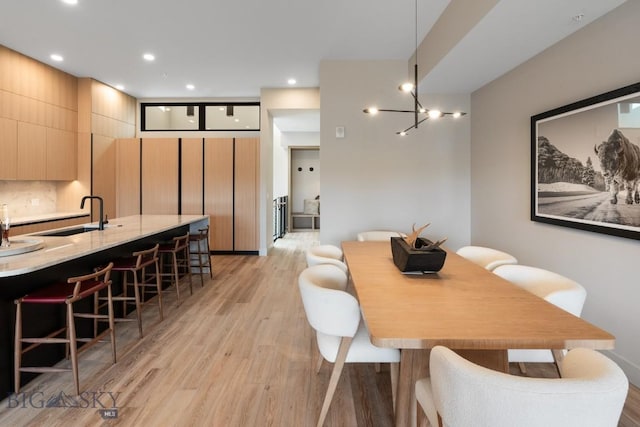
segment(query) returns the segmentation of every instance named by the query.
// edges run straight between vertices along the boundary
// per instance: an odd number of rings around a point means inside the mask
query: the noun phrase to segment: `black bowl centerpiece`
[[[435,272],[440,271],[444,264],[446,257],[446,252],[439,246],[446,241],[446,238],[433,242],[425,238],[417,237],[429,224],[426,225],[416,230],[414,223],[413,232],[405,237],[391,237],[391,245],[393,260],[397,268],[402,272]]]

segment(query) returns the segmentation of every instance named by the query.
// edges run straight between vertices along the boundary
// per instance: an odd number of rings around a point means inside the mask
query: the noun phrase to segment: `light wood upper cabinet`
[[[212,250],[225,251],[233,251],[233,203],[234,199],[233,188],[234,151],[233,153],[234,142],[232,138],[206,138],[205,143],[204,185],[205,203],[205,212],[210,215],[210,245]]]
[[[58,180],[71,181],[77,179],[77,134],[74,132],[50,128],[44,126],[21,122],[17,123],[17,141],[16,180]]]
[[[71,181],[77,179],[77,102],[77,78],[5,47],[0,46],[0,147],[3,159],[3,169],[0,173],[0,179],[23,180],[58,180]]]
[[[17,159],[17,168],[16,179],[21,180],[46,180],[46,127],[22,122],[18,122],[17,137],[18,142]]]
[[[258,249],[258,157],[259,142],[258,138],[236,138],[235,142],[234,211],[234,251],[254,251]]]
[[[71,181],[77,179],[77,133],[58,129],[46,128],[46,180],[58,180]]]
[[[0,155],[2,158],[2,163],[0,167],[0,180],[12,180],[16,179],[17,173],[17,167],[16,163],[17,159],[17,146],[18,142],[17,137],[17,122],[14,120],[4,118],[0,118]]]
[[[178,161],[179,157],[179,148],[178,139],[168,138],[143,138],[142,143],[141,173],[142,179],[142,214],[178,214],[179,192]]]

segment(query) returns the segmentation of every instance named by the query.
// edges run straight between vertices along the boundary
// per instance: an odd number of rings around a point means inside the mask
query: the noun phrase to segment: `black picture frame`
[[[531,117],[531,220],[551,224],[611,235],[640,240],[640,82],[628,86],[585,99],[535,115]]]

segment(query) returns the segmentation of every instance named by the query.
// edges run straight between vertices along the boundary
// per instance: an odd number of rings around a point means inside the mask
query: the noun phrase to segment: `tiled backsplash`
[[[43,181],[0,181],[0,204],[7,204],[9,208],[9,215],[16,218],[56,212],[56,187],[55,183]]]

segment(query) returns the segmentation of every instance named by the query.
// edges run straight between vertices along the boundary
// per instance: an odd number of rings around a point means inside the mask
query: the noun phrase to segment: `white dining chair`
[[[395,231],[383,230],[371,230],[357,233],[357,241],[389,241],[391,237],[406,237],[406,234],[399,232]]]
[[[305,253],[307,265],[308,267],[320,264],[331,264],[340,268],[345,272],[349,271],[346,265],[343,261],[343,254],[341,249],[333,245],[325,244],[310,247]]]
[[[463,358],[448,348],[437,346],[430,351],[430,378],[417,380],[415,387],[416,401],[425,413],[432,426],[463,427],[617,427],[628,390],[628,379],[617,364],[597,351],[581,348],[569,351],[565,359],[565,376],[561,378],[532,378],[511,375],[479,366]]]
[[[505,279],[568,312],[580,318],[587,293],[585,288],[575,281],[556,273],[540,268],[521,265],[503,265],[496,268],[493,273]],[[523,363],[555,363],[561,375],[561,364],[564,354],[563,350],[536,350],[510,349],[508,361],[518,363],[522,372],[527,372]]]
[[[491,248],[479,246],[464,246],[456,251],[457,254],[481,266],[490,271],[492,271],[497,267],[501,265],[506,265],[517,264],[517,259],[513,256],[505,252]]]
[[[308,267],[300,274],[298,283],[307,320],[316,333],[318,349],[322,357],[334,365],[317,424],[318,427],[323,425],[345,363],[390,363],[392,394],[394,402],[399,370],[400,353],[398,349],[376,347],[371,342],[366,324],[362,318],[358,302],[354,297],[343,290],[346,285],[347,275],[335,265],[325,264]]]

